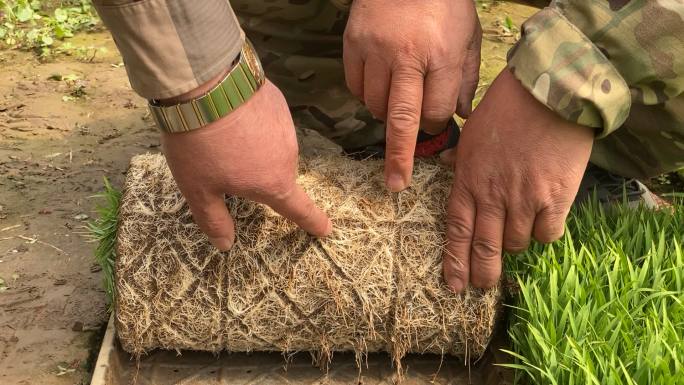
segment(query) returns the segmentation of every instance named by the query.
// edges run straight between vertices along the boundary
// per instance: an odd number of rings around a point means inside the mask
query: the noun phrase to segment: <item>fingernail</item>
[[[386,181],[386,185],[389,190],[393,192],[398,192],[404,190],[406,187],[406,183],[401,175],[397,174],[392,174],[387,177]]]
[[[209,237],[210,242],[218,249],[222,251],[227,251],[231,249],[233,245],[233,240],[229,238],[215,238]]]

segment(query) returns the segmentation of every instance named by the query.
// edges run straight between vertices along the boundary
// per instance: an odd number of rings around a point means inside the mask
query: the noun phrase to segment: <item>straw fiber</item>
[[[117,334],[124,349],[138,355],[155,348],[213,351],[309,351],[324,365],[335,351],[355,351],[360,363],[366,352],[388,351],[399,365],[401,357],[410,352],[450,354],[475,358],[486,349],[500,304],[500,288],[487,291],[471,289],[459,296],[446,289],[441,276],[441,254],[444,246],[445,208],[452,174],[437,163],[417,162],[411,189],[398,194],[387,193],[382,182],[382,163],[378,161],[356,161],[340,156],[322,156],[301,160],[299,183],[330,216],[335,226],[333,235],[322,240],[311,237],[267,207],[235,197],[225,200],[236,222],[237,238],[232,251],[218,252],[196,226],[161,154],[135,156],[128,173],[119,214],[115,297]]]

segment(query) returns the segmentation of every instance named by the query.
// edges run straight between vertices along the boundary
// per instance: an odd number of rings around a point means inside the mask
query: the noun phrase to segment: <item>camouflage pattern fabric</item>
[[[525,23],[521,40],[509,55],[509,67],[535,97],[567,119],[598,129],[592,162],[622,176],[645,177],[684,167],[684,7],[679,0],[619,0],[601,1],[563,0],[554,2]],[[384,124],[374,118],[346,89],[342,61],[342,38],[350,0],[282,0],[268,1],[232,0],[232,4],[243,28],[255,44],[270,78],[285,94],[297,125],[316,130],[347,149],[371,146],[384,141]]]
[[[231,3],[243,29],[256,47],[267,75],[284,93],[290,107],[296,126],[315,130],[347,150],[358,150],[384,142],[385,134],[384,123],[373,118],[369,111],[346,88],[342,58],[342,37],[347,20],[350,0],[305,0],[301,1],[283,0],[270,1],[234,0]]]
[[[521,39],[509,54],[509,67],[528,90],[540,101],[567,119],[583,125],[597,128],[597,138],[592,156],[592,162],[617,174],[633,177],[646,177],[684,167],[684,4],[679,0],[611,0],[607,1],[557,0],[523,24]]]
[[[568,120],[596,128],[598,133],[591,160],[605,169],[624,176],[638,177],[649,176],[684,167],[684,4],[678,0],[557,0],[524,23],[521,39],[509,55],[509,67],[526,88],[539,100]],[[241,25],[256,45],[268,75],[283,91],[291,107],[297,127],[315,130],[347,149],[362,149],[384,142],[384,124],[374,118],[348,91],[345,85],[342,61],[342,36],[352,0],[212,0],[198,2],[179,0],[94,0],[95,5],[114,37],[121,52],[134,90],[147,99],[165,98],[189,91],[227,67],[242,46],[243,33],[233,13],[237,13]]]

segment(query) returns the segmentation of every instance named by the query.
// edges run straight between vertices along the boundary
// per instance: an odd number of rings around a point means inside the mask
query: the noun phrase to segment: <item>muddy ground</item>
[[[33,385],[88,384],[93,355],[99,346],[100,330],[108,318],[100,274],[92,256],[94,245],[88,242],[84,228],[98,201],[91,196],[101,190],[105,176],[116,186],[121,186],[129,159],[135,154],[159,151],[159,140],[145,107],[145,102],[130,90],[120,56],[107,32],[76,35],[70,42],[76,47],[94,47],[95,55],[59,56],[50,62],[41,63],[32,52],[0,51],[0,185],[0,277],[5,281],[0,286],[0,384]],[[534,12],[534,8],[507,4],[491,7],[481,13],[485,33],[483,78],[480,96],[505,62],[505,54],[515,37],[501,26],[506,14],[518,25]]]

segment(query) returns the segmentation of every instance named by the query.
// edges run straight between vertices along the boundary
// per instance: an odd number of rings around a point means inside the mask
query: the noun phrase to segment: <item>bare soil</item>
[[[107,32],[78,36],[78,44],[106,47],[108,52],[99,52],[92,62],[84,62],[67,56],[51,63],[40,63],[32,53],[9,51],[0,53],[2,76],[0,80],[0,278],[5,280],[7,290],[0,294],[0,384],[70,384],[87,383],[90,350],[97,347],[91,341],[108,317],[99,271],[93,263],[93,245],[86,239],[84,226],[93,213],[96,202],[91,196],[101,190],[104,176],[120,187],[131,155],[157,150],[159,143],[152,122],[147,115],[144,101],[131,91],[117,51]],[[53,74],[76,75],[84,82],[76,85],[48,78]],[[62,96],[69,95],[79,85],[83,86],[84,96],[65,101]]]
[[[32,52],[0,51],[0,230],[0,275],[7,290],[0,292],[0,383],[10,385],[40,384],[44,385],[85,384],[89,382],[93,353],[97,350],[102,328],[108,317],[100,273],[92,257],[94,245],[88,242],[84,226],[93,215],[97,200],[91,197],[102,189],[104,176],[116,186],[121,186],[131,155],[159,151],[158,135],[145,107],[145,102],[131,91],[121,59],[107,32],[75,36],[71,41],[74,46],[105,47],[107,52],[98,51],[92,60],[63,55],[52,62],[41,63]],[[481,13],[485,36],[482,93],[505,62],[505,54],[513,39],[501,27],[504,16],[509,14],[517,26],[535,9],[519,5],[501,4]],[[63,76],[74,74],[81,80],[71,81],[49,79],[56,74]],[[86,93],[78,97],[79,89]]]

